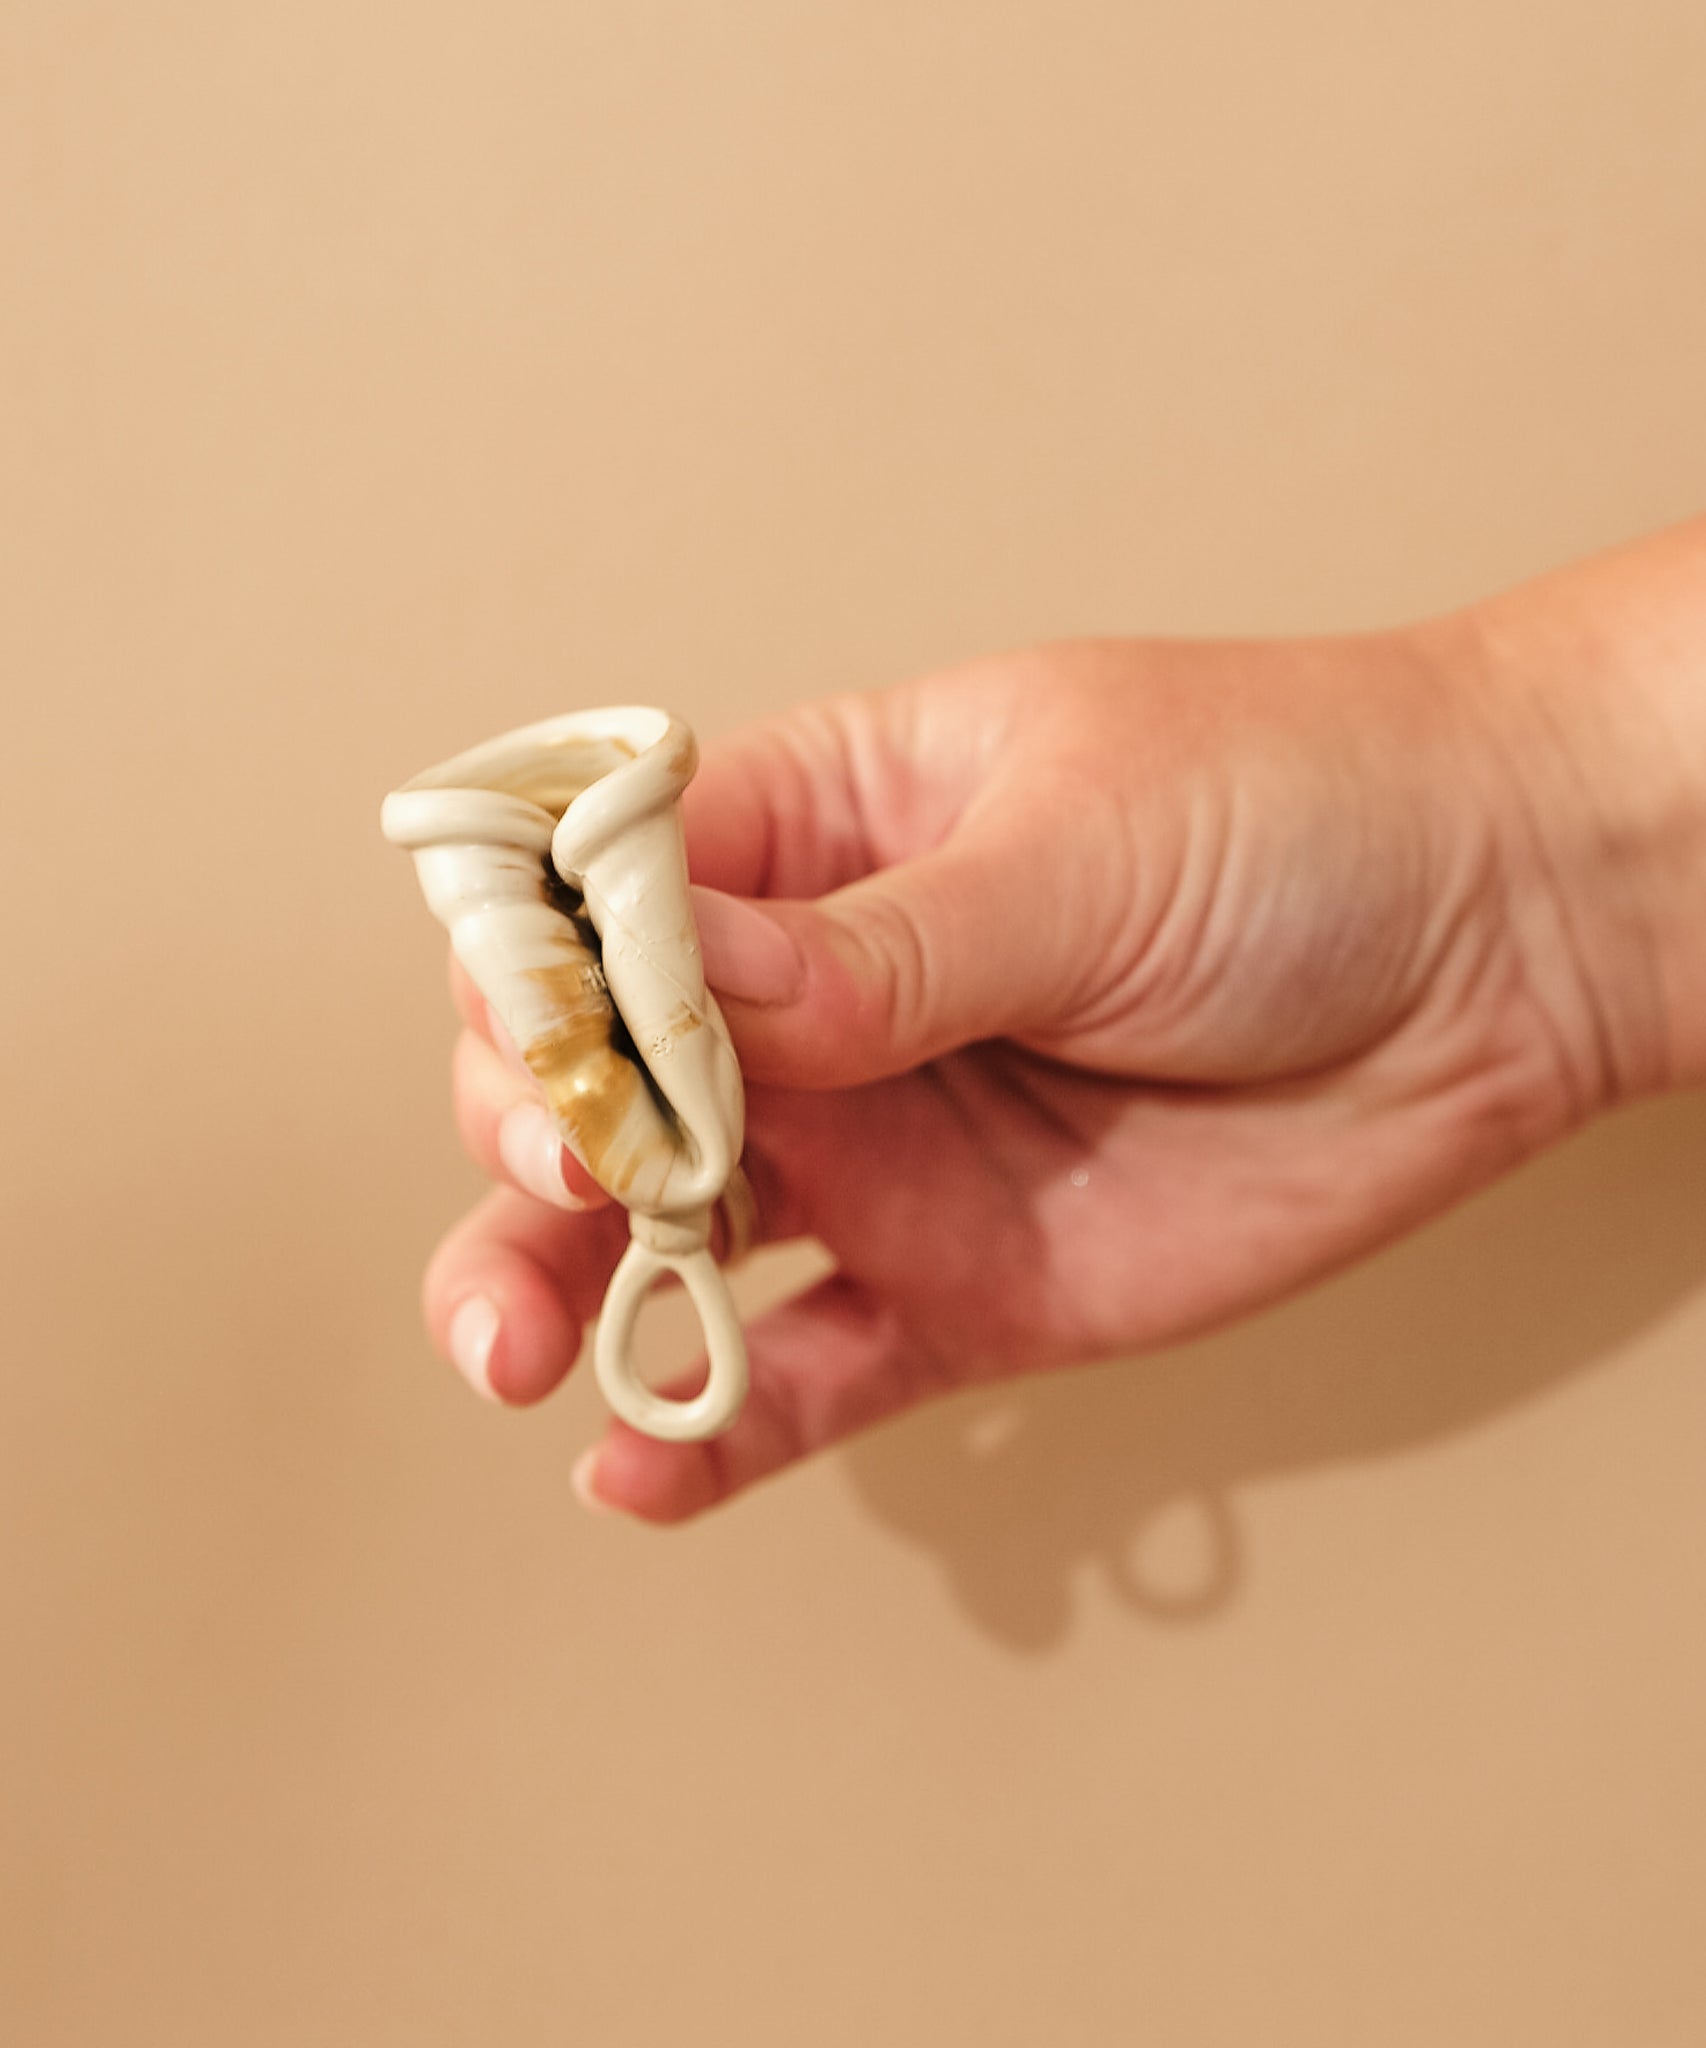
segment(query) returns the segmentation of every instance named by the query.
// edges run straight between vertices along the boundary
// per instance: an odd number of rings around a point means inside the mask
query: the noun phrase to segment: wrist
[[[1467,635],[1472,698],[1499,769],[1499,833],[1514,938],[1585,1113],[1706,1079],[1706,521],[1481,603],[1453,624]]]

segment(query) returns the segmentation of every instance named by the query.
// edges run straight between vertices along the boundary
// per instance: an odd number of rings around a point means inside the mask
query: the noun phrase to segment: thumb
[[[946,846],[809,901],[768,898],[761,903],[696,886],[692,892],[707,981],[725,1011],[744,1069],[751,1079],[786,1086],[825,1088],[855,1086],[897,1074],[974,1041],[1037,1031],[1056,1016],[1065,991],[1057,960],[1060,906],[1038,901],[1048,893],[1041,866],[1008,849],[997,859],[971,846]]]

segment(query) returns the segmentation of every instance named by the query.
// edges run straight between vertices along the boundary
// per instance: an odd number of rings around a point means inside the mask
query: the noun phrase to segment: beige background
[[[1697,0],[1068,4],[603,4],[7,0],[0,12],[0,666],[5,694],[5,1374],[0,1386],[0,2032],[25,2044],[888,2043],[1691,2044],[1705,2037],[1706,1099],[1659,1104],[1606,1126],[1372,1266],[1229,1337],[1155,1360],[962,1401],[887,1430],[694,1529],[664,1536],[582,1518],[565,1478],[598,1413],[584,1385],[527,1418],[484,1411],[425,1349],[414,1302],[422,1256],[475,1186],[448,1126],[439,938],[375,819],[391,781],[485,732],[583,702],[662,698],[708,733],[786,701],[1057,631],[1351,626],[1423,612],[1699,508],[1706,467],[1706,14]]]

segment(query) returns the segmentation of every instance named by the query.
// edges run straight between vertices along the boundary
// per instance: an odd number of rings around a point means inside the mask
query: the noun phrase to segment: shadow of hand
[[[931,1406],[846,1450],[842,1464],[870,1513],[940,1562],[957,1602],[975,1626],[1015,1649],[1039,1652],[1064,1640],[1072,1622],[1075,1581],[1089,1568],[1137,1618],[1168,1624],[1204,1619],[1225,1609],[1237,1596],[1246,1566],[1234,1504],[1239,1486],[1283,1473],[1387,1455],[1453,1437],[1602,1361],[1706,1281],[1706,1095],[1654,1104],[1601,1125],[1383,1255],[1238,1329],[1133,1363],[1004,1385]]]

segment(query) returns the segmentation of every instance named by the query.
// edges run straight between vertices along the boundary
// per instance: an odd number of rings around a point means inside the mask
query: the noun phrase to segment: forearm
[[[1511,791],[1513,910],[1591,1101],[1604,1107],[1654,1091],[1706,1082],[1706,518],[1478,605],[1458,622],[1473,649],[1474,694]]]

